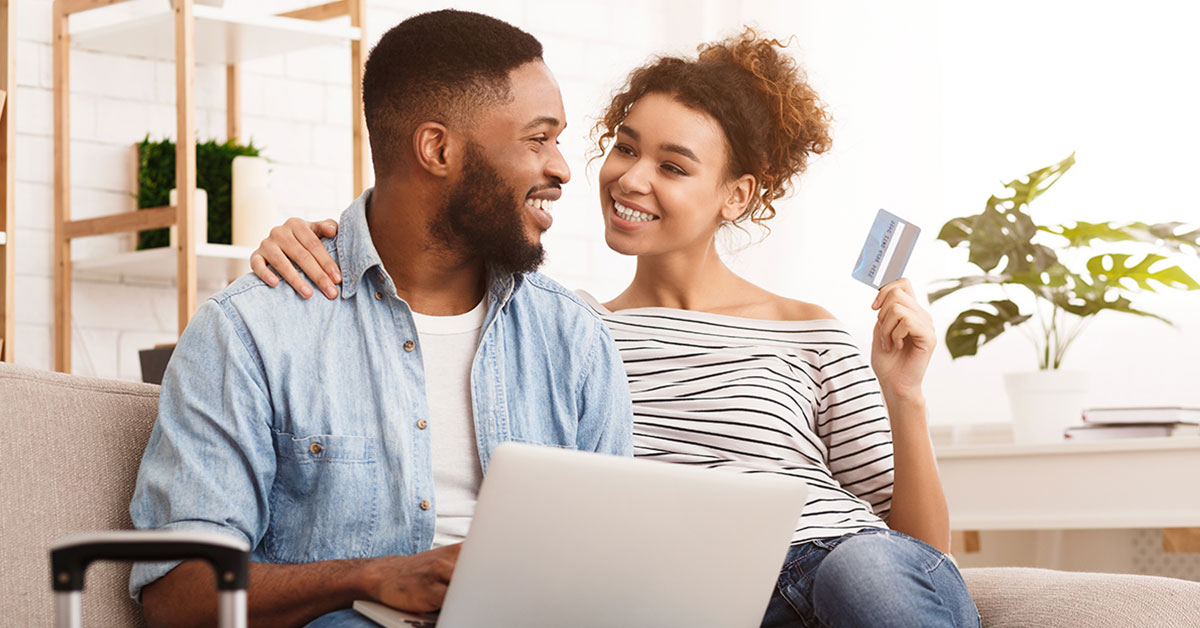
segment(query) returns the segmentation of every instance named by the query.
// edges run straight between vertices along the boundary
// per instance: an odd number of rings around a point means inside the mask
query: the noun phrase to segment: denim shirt
[[[243,539],[252,547],[252,562],[291,563],[415,553],[431,549],[436,516],[429,430],[417,424],[428,412],[421,347],[409,305],[399,298],[371,240],[366,218],[369,189],[342,214],[339,235],[324,243],[343,271],[341,297],[302,299],[287,287],[273,289],[249,274],[203,303],[179,340],[162,383],[158,418],[142,460],[130,509],[134,527],[218,531]],[[488,310],[470,377],[476,444],[485,474],[493,448],[503,441],[518,441],[630,456],[633,412],[624,368],[607,328],[576,295],[538,273],[502,277],[493,271],[488,293]],[[134,567],[129,584],[132,597],[179,563],[140,563]]]

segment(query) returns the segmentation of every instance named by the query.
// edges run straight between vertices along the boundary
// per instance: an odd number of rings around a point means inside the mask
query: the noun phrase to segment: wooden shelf
[[[194,223],[193,192],[196,184],[195,141],[195,66],[202,63],[226,66],[226,139],[241,137],[239,63],[309,48],[343,44],[350,60],[353,191],[356,196],[366,188],[367,135],[361,97],[366,0],[335,0],[275,16],[194,4],[194,0],[127,3],[122,0],[54,0],[52,11],[54,104],[55,276],[55,337],[54,360],[56,371],[71,372],[72,275],[174,283],[178,292],[178,329],[183,331],[196,307],[197,283],[224,282],[247,273],[250,248],[196,243],[195,229],[180,227],[181,246],[98,257],[82,257],[71,246],[73,239]],[[176,116],[176,188],[181,192],[179,205],[75,221],[71,217],[70,66],[71,48],[119,56],[132,56],[172,62],[175,68]],[[348,16],[349,25],[327,21]]]
[[[361,38],[361,28],[199,5],[194,5],[196,64],[213,64],[232,65],[259,58],[320,46],[357,41]],[[71,30],[72,49],[169,61],[175,60],[174,34],[174,16],[166,2],[162,2],[162,12],[110,23],[98,23]]]
[[[173,247],[162,247],[99,257],[87,257],[73,256],[72,262],[77,278],[107,278],[175,283],[176,277],[176,253]],[[248,260],[253,250],[249,247],[214,244],[197,244],[196,249],[196,273],[198,283],[224,283],[250,271]]]

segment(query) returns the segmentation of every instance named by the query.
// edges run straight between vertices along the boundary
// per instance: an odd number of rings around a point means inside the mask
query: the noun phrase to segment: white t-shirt
[[[470,375],[487,309],[486,297],[472,311],[457,316],[430,316],[412,312],[422,351],[429,415],[426,429],[430,432],[436,519],[433,548],[464,541],[474,510],[478,491],[483,480],[474,426]]]

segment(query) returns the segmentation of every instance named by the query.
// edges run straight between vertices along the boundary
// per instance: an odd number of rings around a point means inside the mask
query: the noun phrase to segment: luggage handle
[[[246,620],[246,592],[249,568],[249,548],[246,543],[230,536],[217,533],[169,530],[126,530],[72,535],[56,541],[50,548],[52,586],[56,594],[56,626],[64,628],[80,625],[81,617],[80,597],[84,586],[84,572],[91,563],[98,560],[139,561],[179,560],[201,558],[213,565],[220,597],[219,617],[222,626],[244,627]]]

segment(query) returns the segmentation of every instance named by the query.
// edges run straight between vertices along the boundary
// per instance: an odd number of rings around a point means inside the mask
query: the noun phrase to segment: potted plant
[[[217,244],[232,244],[232,162],[236,156],[260,156],[260,149],[251,142],[247,145],[240,145],[231,140],[221,143],[214,140],[198,142],[196,147],[197,187],[207,192],[207,242]],[[138,146],[139,163],[137,199],[139,209],[166,206],[169,202],[169,192],[175,185],[175,143],[171,140],[151,141],[148,134]],[[137,250],[167,246],[169,242],[168,229],[141,231],[136,245]]]
[[[1000,298],[978,301],[957,316],[946,331],[945,343],[953,359],[976,354],[979,348],[1013,328],[1034,328],[1028,335],[1036,350],[1038,370],[1032,373],[1011,373],[1005,376],[1014,416],[1014,433],[1019,441],[1060,440],[1065,425],[1078,420],[1086,392],[1086,373],[1061,370],[1066,352],[1096,314],[1111,312],[1155,319],[1170,324],[1166,318],[1135,307],[1130,298],[1162,288],[1198,290],[1200,285],[1168,257],[1176,255],[1200,253],[1200,228],[1182,223],[1115,222],[1052,224],[1035,222],[1029,210],[1030,203],[1048,190],[1076,163],[1074,153],[1063,160],[1005,184],[1007,193],[989,198],[982,213],[953,219],[944,224],[937,238],[953,248],[967,248],[969,262],[983,272],[945,281],[928,295],[931,303],[960,290],[989,291]],[[1139,248],[1142,253],[1126,253]]]

